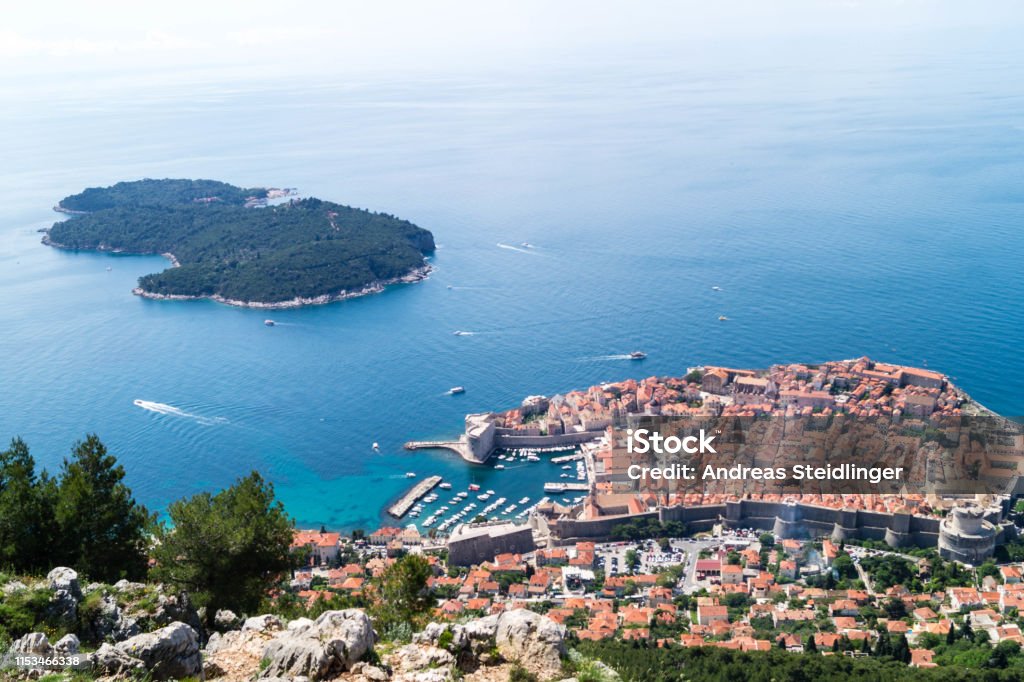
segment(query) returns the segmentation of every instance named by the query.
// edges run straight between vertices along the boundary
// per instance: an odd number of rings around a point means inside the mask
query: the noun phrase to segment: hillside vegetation
[[[266,208],[248,207],[251,200],[265,196],[265,190],[242,189],[214,181],[148,180],[91,190],[61,200],[60,208],[87,213],[56,224],[48,231],[47,242],[61,248],[147,254],[172,254],[181,266],[139,278],[139,293],[161,296],[210,297],[245,303],[280,303],[297,299],[319,299],[323,302],[415,274],[424,266],[424,256],[435,250],[432,233],[402,219],[312,198]]]

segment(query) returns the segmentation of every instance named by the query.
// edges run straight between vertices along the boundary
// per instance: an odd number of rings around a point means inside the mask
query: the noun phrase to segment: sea
[[[162,513],[176,498],[223,488],[253,469],[265,476],[299,526],[369,530],[390,522],[383,509],[411,485],[406,473],[442,475],[458,492],[473,482],[513,501],[541,498],[543,484],[563,471],[549,462],[472,466],[446,451],[404,451],[404,441],[457,437],[466,413],[513,408],[528,394],[551,395],[607,381],[679,374],[701,364],[753,367],[864,356],[943,371],[981,403],[1005,415],[1024,413],[1024,87],[1019,40],[953,33],[775,50],[603,53],[555,62],[405,73],[180,78],[173,83],[6,83],[0,117],[0,439],[25,438],[40,466],[56,473],[77,440],[96,432],[118,458],[137,500]],[[438,245],[429,280],[330,305],[266,312],[211,303],[144,300],[130,293],[138,277],[169,266],[162,257],[67,252],[43,246],[38,232],[62,217],[50,210],[59,199],[87,187],[146,177],[212,178],[244,186],[274,186],[405,218],[433,232]]]

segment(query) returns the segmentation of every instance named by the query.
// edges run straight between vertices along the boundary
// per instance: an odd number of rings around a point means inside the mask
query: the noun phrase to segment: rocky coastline
[[[154,300],[186,301],[191,300],[210,300],[223,304],[238,307],[269,310],[295,308],[312,305],[323,305],[382,292],[389,286],[397,284],[410,284],[422,281],[428,278],[434,267],[426,263],[402,276],[374,282],[354,291],[343,290],[335,294],[325,294],[314,297],[298,297],[284,301],[272,302],[249,301],[227,298],[216,294],[209,296],[197,296],[173,294],[162,294],[148,291],[136,286],[132,291],[134,295]],[[161,254],[170,259],[174,267],[179,266],[172,254]]]

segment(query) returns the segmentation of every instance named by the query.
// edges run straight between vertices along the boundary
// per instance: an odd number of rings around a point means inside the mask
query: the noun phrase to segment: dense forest
[[[310,198],[262,209],[245,206],[255,192],[212,181],[147,180],[134,183],[122,183],[106,189],[92,189],[60,201],[60,207],[91,212],[56,224],[48,231],[48,243],[68,249],[95,249],[142,254],[173,254],[181,266],[140,278],[139,288],[150,294],[214,297],[240,301],[277,303],[297,298],[331,297],[378,282],[401,277],[424,265],[424,256],[435,249],[432,233],[395,217]]]
[[[66,197],[59,202],[58,209],[74,212],[93,212],[116,207],[161,206],[171,206],[202,202],[215,202],[229,205],[242,206],[250,199],[261,199],[267,196],[266,188],[241,188],[219,181],[199,179],[145,179],[139,181],[121,182],[107,188],[89,188],[80,193]]]

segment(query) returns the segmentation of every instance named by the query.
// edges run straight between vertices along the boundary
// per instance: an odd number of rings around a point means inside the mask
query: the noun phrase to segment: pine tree
[[[82,572],[91,580],[113,582],[122,578],[142,579],[147,571],[147,548],[155,517],[135,501],[130,490],[123,482],[125,472],[96,435],[90,435],[73,448],[71,459],[64,459],[58,485],[58,498],[56,504],[56,519],[61,532],[56,557]]]
[[[217,494],[202,493],[172,503],[167,512],[174,527],[158,529],[159,544],[153,552],[157,564],[153,572],[154,577],[190,593],[198,604],[206,607],[210,619],[218,609],[225,608],[249,613],[258,608],[263,596],[296,561],[290,553],[294,524],[274,495],[273,486],[253,472]]]
[[[0,565],[27,572],[44,572],[51,567],[51,553],[57,539],[57,529],[54,509],[55,497],[55,487],[52,480],[45,472],[37,477],[35,470],[35,463],[25,442],[16,437],[7,450],[0,453]]]

